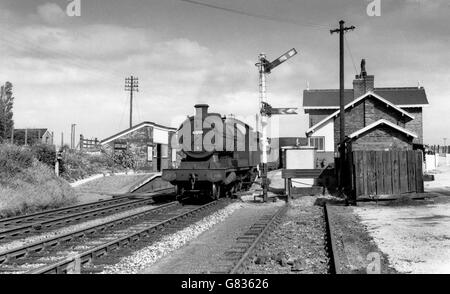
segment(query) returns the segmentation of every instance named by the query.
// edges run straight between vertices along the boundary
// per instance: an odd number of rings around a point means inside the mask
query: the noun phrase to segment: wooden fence
[[[97,138],[93,139],[86,139],[82,136],[84,135],[80,135],[79,148],[83,151],[94,151],[98,150],[100,146],[100,142]]]
[[[349,183],[356,199],[366,196],[395,195],[406,193],[424,193],[423,172],[423,156],[421,151],[354,151],[348,154],[349,166],[349,171],[352,176]]]
[[[450,146],[438,145],[432,145],[428,148],[436,154],[449,154],[450,152]]]

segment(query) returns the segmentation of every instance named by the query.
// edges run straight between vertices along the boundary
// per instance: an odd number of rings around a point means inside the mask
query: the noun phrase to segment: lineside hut
[[[151,122],[143,122],[133,127],[118,133],[101,141],[100,145],[109,152],[121,152],[125,150],[130,151],[136,162],[136,169],[151,172],[159,172],[164,169],[173,167],[176,161],[176,150],[170,147],[170,143],[177,129],[164,126]]]

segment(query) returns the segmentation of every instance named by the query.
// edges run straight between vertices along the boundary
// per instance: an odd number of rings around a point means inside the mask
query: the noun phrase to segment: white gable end
[[[324,151],[327,152],[333,152],[335,151],[334,144],[334,120],[328,120],[328,122],[327,122],[318,128],[315,132],[311,133],[308,134],[308,138],[311,137],[323,137],[325,138],[325,142]]]

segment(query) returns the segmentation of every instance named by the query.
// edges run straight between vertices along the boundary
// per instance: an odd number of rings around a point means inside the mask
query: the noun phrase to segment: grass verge
[[[0,145],[0,217],[9,217],[22,214],[35,212],[46,209],[50,209],[73,204],[77,202],[77,196],[75,192],[66,181],[55,176],[54,172],[46,165],[38,161],[26,148],[9,145]]]

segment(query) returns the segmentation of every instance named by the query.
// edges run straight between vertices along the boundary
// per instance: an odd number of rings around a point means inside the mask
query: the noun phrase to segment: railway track
[[[116,258],[124,255],[118,249],[142,242],[161,230],[169,228],[178,229],[178,224],[181,220],[185,220],[194,215],[209,208],[213,208],[219,202],[215,201],[202,206],[194,205],[182,205],[177,202],[171,202],[145,212],[136,214],[72,233],[27,245],[5,253],[0,253],[0,273],[21,273],[32,274],[55,273],[67,273],[80,272],[83,267],[92,266],[92,261],[111,256]],[[94,269],[90,268],[87,272],[98,272],[99,264]],[[107,264],[112,262],[106,260]]]
[[[336,237],[332,215],[329,210],[329,204],[325,203],[324,208],[324,212],[326,227],[326,231],[327,245],[326,245],[330,261],[330,274],[341,274],[341,263],[339,257],[336,253],[337,247],[336,241]]]
[[[237,239],[237,243],[230,249],[225,252],[224,257],[218,264],[218,270],[213,273],[218,274],[238,274],[248,260],[255,248],[263,237],[272,229],[276,226],[284,214],[285,214],[289,206],[284,205],[273,214],[268,214],[259,219],[257,223],[253,224],[248,231]]]
[[[19,237],[35,233],[40,233],[43,231],[94,218],[108,215],[150,204],[154,202],[152,196],[144,199],[130,199],[127,197],[119,197],[111,200],[106,200],[93,203],[74,206],[58,209],[45,211],[38,213],[22,216],[4,219],[0,219],[0,242],[5,243],[13,240]]]
[[[128,200],[128,197],[119,197],[114,199],[108,200],[98,201],[98,202],[79,205],[50,210],[40,212],[36,213],[19,216],[7,218],[0,219],[0,229],[4,229],[19,225],[25,223],[32,222],[51,217],[55,217],[69,214],[88,210],[103,207],[109,205],[117,204]]]

